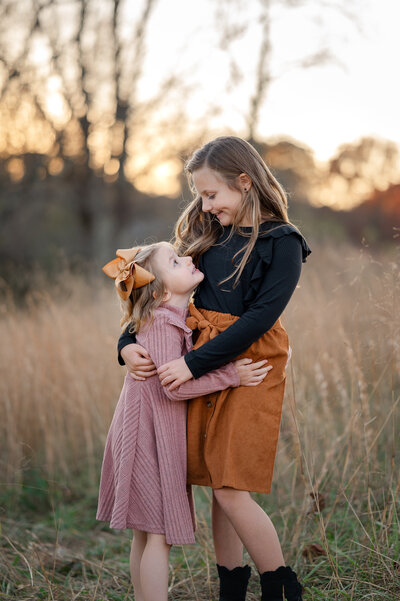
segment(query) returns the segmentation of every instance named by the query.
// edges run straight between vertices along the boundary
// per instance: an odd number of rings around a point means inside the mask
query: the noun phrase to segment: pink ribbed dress
[[[186,430],[187,404],[185,400],[240,385],[239,376],[232,363],[195,380],[191,380],[171,392],[162,386],[157,375],[139,382],[127,374],[106,441],[102,468],[97,515],[98,520],[109,521],[111,528],[121,529],[132,528],[151,533],[165,534],[167,543],[177,545],[194,543],[195,516],[191,489],[186,484]],[[192,348],[192,332],[185,322],[187,309],[164,305],[156,310],[153,322],[138,332],[137,343],[145,347],[157,367],[186,353]]]

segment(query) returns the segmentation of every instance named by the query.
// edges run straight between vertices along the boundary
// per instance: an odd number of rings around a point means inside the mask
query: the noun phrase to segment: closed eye
[[[206,194],[204,193],[208,200],[212,200],[214,199],[216,194],[214,193]],[[203,201],[204,200],[203,196],[201,196],[201,200]]]

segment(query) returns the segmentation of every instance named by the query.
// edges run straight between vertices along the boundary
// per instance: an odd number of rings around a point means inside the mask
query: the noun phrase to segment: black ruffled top
[[[246,265],[236,288],[233,287],[235,277],[220,285],[227,276],[231,275],[235,267],[231,258],[248,242],[248,237],[236,231],[230,238],[231,227],[226,227],[217,243],[202,255],[199,264],[199,269],[205,273],[205,278],[197,290],[195,296],[195,305],[200,308],[231,314],[242,317],[226,330],[200,348],[187,354],[185,360],[195,378],[200,376],[232,360],[244,351],[256,340],[269,330],[284,310],[297,285],[300,276],[301,266],[311,252],[304,238],[293,225],[265,221],[260,227],[260,232],[249,261]],[[252,227],[244,227],[240,230],[245,233],[251,232]],[[235,261],[240,261],[240,253]]]
[[[230,238],[231,226],[225,228],[218,242],[201,256],[198,268],[206,274],[195,295],[195,305],[200,308],[236,315],[241,317],[226,330],[200,348],[185,355],[185,360],[193,375],[196,378],[233,360],[270,329],[283,312],[295,289],[301,273],[301,266],[311,252],[303,236],[294,226],[275,222],[264,222],[260,227],[259,235],[249,261],[246,265],[236,288],[233,287],[235,277],[221,285],[220,282],[232,274],[235,268],[231,258],[248,242],[248,237],[236,231]],[[118,340],[119,362],[123,364],[120,352],[124,346],[136,341],[135,335],[126,330]],[[251,227],[241,227],[242,233],[251,233]],[[240,261],[242,255],[238,255],[236,261]]]

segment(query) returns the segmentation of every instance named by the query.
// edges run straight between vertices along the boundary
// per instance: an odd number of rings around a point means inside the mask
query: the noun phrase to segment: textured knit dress
[[[107,438],[102,467],[97,516],[98,520],[109,521],[111,528],[121,529],[132,528],[150,533],[165,534],[167,543],[177,545],[194,543],[195,518],[191,490],[187,485],[186,441],[187,399],[240,385],[239,375],[231,363],[220,369],[188,382],[171,392],[162,386],[157,375],[142,381],[137,381],[127,374]],[[148,326],[141,329],[137,336],[137,342],[145,347],[157,367],[181,356],[192,349],[191,329],[186,325],[187,309],[164,305],[155,311],[154,321]]]

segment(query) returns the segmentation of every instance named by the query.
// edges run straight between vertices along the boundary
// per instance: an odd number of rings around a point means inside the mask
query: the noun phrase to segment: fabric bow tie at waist
[[[155,279],[154,275],[133,261],[141,248],[135,247],[130,249],[118,249],[116,252],[117,258],[104,265],[102,269],[105,274],[111,278],[115,279],[115,285],[118,293],[122,300],[127,300],[133,290],[141,287],[149,283]]]
[[[191,303],[189,305],[189,314],[190,314],[186,320],[186,324],[190,329],[199,331],[201,339],[205,338],[210,339],[214,338],[228,327],[238,318],[228,314],[223,314],[215,312],[217,323],[215,323],[206,318],[204,314]],[[211,317],[214,312],[207,311],[207,316]]]

